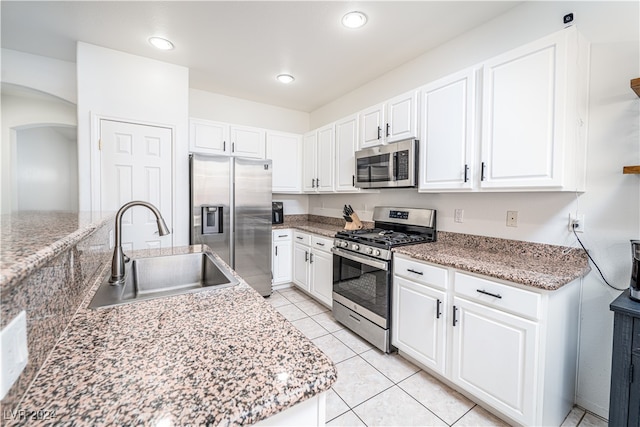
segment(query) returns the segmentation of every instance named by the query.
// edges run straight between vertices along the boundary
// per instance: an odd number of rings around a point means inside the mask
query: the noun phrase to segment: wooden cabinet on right
[[[640,427],[640,302],[635,302],[629,298],[629,291],[625,291],[615,300],[611,303],[610,308],[614,313],[614,326],[609,414],[609,426]]]
[[[419,191],[479,190],[484,191],[585,191],[589,46],[575,27],[570,27],[483,62],[477,66],[425,86],[421,91],[422,104],[421,121],[421,162]],[[440,111],[447,111],[447,126],[443,126]]]
[[[294,284],[320,302],[332,308],[333,265],[333,257],[331,253],[331,248],[334,242],[330,239],[307,233],[295,230],[294,232],[293,279]]]
[[[520,425],[560,425],[573,406],[575,393],[580,284],[579,279],[554,291],[547,291],[471,274],[454,269],[422,262],[395,253],[393,271],[392,342],[399,352],[460,391],[470,394],[510,422]]]

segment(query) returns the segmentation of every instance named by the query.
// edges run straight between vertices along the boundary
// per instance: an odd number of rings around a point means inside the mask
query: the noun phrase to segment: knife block
[[[355,212],[350,215],[352,222],[346,222],[344,229],[347,230],[355,230],[362,229],[363,225],[358,216]]]

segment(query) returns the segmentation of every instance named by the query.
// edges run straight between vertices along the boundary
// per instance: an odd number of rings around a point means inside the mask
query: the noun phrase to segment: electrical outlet
[[[463,223],[463,219],[464,211],[463,209],[455,209],[454,214],[454,222],[459,223]]]
[[[27,365],[28,357],[26,314],[26,313],[23,309],[0,333],[0,341],[1,345],[0,354],[0,399],[3,399],[22,372]]]
[[[571,214],[570,212],[569,217],[569,231],[582,232],[584,232],[585,222],[585,215],[583,214]]]
[[[506,225],[510,227],[517,227],[518,216],[518,212],[516,211],[507,211]]]

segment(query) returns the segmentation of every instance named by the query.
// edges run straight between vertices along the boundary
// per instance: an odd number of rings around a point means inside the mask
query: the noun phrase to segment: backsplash
[[[108,217],[73,213],[44,213],[30,212],[26,214],[2,215],[2,231],[0,242],[2,246],[2,275],[0,291],[1,309],[0,327],[4,328],[20,311],[25,310],[27,314],[27,336],[29,356],[28,364],[16,382],[2,401],[3,410],[11,410],[16,406],[86,295],[91,286],[110,258],[109,233],[114,227]],[[41,234],[33,230],[44,230]]]

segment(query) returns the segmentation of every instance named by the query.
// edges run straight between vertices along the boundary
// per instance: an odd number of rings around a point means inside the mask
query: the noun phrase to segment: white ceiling
[[[519,3],[515,1],[282,1],[182,1],[166,2],[144,1],[65,1],[3,1],[1,5],[1,41],[4,48],[75,62],[75,42],[80,41],[188,67],[190,71],[190,87],[306,112],[310,112],[376,78],[439,45],[503,13]],[[355,31],[341,27],[340,18],[349,10],[360,10],[368,15],[369,21],[364,28]],[[146,40],[153,35],[166,37],[175,44],[173,51],[156,51]],[[294,83],[285,86],[275,80],[276,75],[285,72],[297,77]]]

